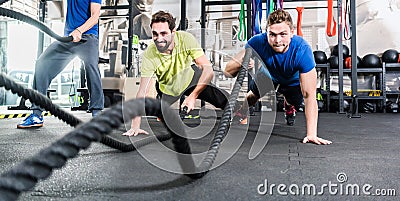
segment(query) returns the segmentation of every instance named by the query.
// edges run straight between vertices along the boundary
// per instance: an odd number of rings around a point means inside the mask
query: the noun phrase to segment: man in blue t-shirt
[[[98,66],[99,53],[98,30],[98,22],[100,14],[101,0],[67,0],[67,11],[64,30],[64,35],[73,37],[73,42],[63,42],[55,41],[44,51],[36,62],[34,75],[33,88],[43,94],[46,94],[49,86],[51,82],[75,57],[79,57],[83,62],[85,69],[87,84],[90,96],[89,109],[92,113],[92,116],[96,116],[104,107],[104,97],[102,88],[100,72]],[[31,108],[33,113],[16,126],[20,128],[43,127],[43,122],[42,113],[43,109],[33,104]]]
[[[292,126],[294,123],[296,111],[304,102],[307,130],[307,134],[302,143],[312,142],[318,144],[332,144],[330,141],[317,137],[318,108],[316,98],[317,72],[316,74],[315,63],[311,48],[304,39],[294,34],[293,22],[289,13],[282,10],[277,10],[269,15],[267,22],[267,29],[266,33],[259,34],[252,37],[246,44],[246,48],[252,48],[256,55],[262,60],[263,64],[249,84],[249,91],[246,97],[249,106],[253,105],[272,88],[271,82],[278,92],[284,95],[285,118],[288,125]],[[245,51],[243,50],[227,63],[224,74],[229,77],[233,77],[237,75],[240,69]],[[247,105],[245,102],[241,109],[235,114],[241,118],[241,124],[247,124]]]

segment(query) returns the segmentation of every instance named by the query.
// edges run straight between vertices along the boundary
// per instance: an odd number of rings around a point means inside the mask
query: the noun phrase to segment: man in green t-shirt
[[[170,105],[180,99],[182,95],[187,96],[180,107],[187,107],[187,112],[194,109],[196,99],[200,99],[210,103],[218,108],[224,108],[227,103],[227,93],[209,84],[213,77],[213,70],[210,62],[205,55],[201,47],[193,35],[184,31],[176,31],[174,17],[169,13],[163,11],[159,11],[153,15],[150,24],[152,31],[152,36],[154,43],[150,44],[144,53],[142,59],[140,83],[136,98],[143,98],[149,93],[149,87],[155,86],[151,78],[155,75],[157,79],[156,88],[159,97]],[[137,117],[132,120],[131,129],[122,135],[135,136],[139,134],[148,134],[147,131],[140,129],[141,118]],[[192,65],[193,61],[196,65]]]

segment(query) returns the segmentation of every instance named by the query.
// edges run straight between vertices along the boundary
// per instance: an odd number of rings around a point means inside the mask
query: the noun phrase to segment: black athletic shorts
[[[297,108],[301,106],[302,105],[304,100],[300,85],[294,86],[280,85],[282,84],[274,83],[272,82],[271,78],[270,78],[260,71],[258,71],[255,76],[251,81],[250,79],[249,87],[250,91],[252,91],[256,96],[260,98],[269,92],[273,89],[277,92],[283,95],[288,103],[291,105],[293,105]]]

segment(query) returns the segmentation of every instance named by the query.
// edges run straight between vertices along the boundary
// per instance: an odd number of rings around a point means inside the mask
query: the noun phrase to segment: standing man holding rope
[[[33,85],[34,89],[45,95],[51,82],[77,55],[84,63],[88,88],[90,96],[89,110],[91,111],[92,116],[96,116],[104,107],[104,98],[101,81],[100,72],[98,66],[99,51],[98,34],[98,22],[100,14],[101,4],[101,0],[67,0],[67,11],[64,30],[64,36],[73,36],[73,41],[65,43],[57,41],[53,42],[38,59],[36,63]],[[33,104],[31,108],[33,113],[16,126],[22,128],[43,127],[43,120],[42,113],[43,109]]]
[[[143,54],[141,69],[141,76],[139,89],[136,98],[142,98],[148,95],[149,87],[155,86],[151,78],[155,73],[157,79],[156,88],[158,94],[162,101],[170,105],[179,100],[182,95],[187,96],[180,107],[187,107],[187,112],[194,109],[196,99],[200,99],[210,103],[216,107],[223,109],[227,103],[227,93],[209,84],[213,77],[213,69],[210,62],[205,55],[201,47],[192,34],[184,31],[176,31],[175,19],[170,13],[162,11],[157,11],[152,17],[150,25],[152,30],[152,36],[154,43],[150,44]],[[148,134],[148,132],[140,129],[141,117],[137,117],[132,120],[131,129],[122,135],[135,136],[139,134]],[[193,60],[196,65],[192,65]]]
[[[246,96],[247,104],[245,101],[242,108],[237,111],[236,116],[240,117],[243,124],[247,124],[247,117],[248,105],[252,106],[263,96],[267,93],[268,85],[272,81],[277,91],[284,95],[285,119],[287,124],[291,127],[294,123],[297,109],[302,105],[304,100],[307,132],[306,136],[303,140],[303,143],[311,142],[317,144],[331,144],[331,141],[317,137],[318,108],[316,99],[317,75],[315,67],[316,66],[311,48],[308,44],[302,37],[294,35],[294,28],[292,19],[289,13],[283,10],[276,10],[269,15],[267,22],[267,28],[266,33],[262,33],[254,36],[247,42],[246,48],[252,48],[261,59],[263,64],[249,84],[250,90]],[[224,74],[229,77],[235,77],[239,72],[245,51],[243,50],[227,63]]]

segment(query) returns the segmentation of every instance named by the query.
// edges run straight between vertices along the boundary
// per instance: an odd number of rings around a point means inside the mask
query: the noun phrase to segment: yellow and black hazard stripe
[[[32,113],[21,113],[17,114],[0,114],[0,119],[4,119],[19,118],[23,118],[27,117]],[[49,112],[43,112],[42,115],[45,116],[51,116],[51,113]]]

